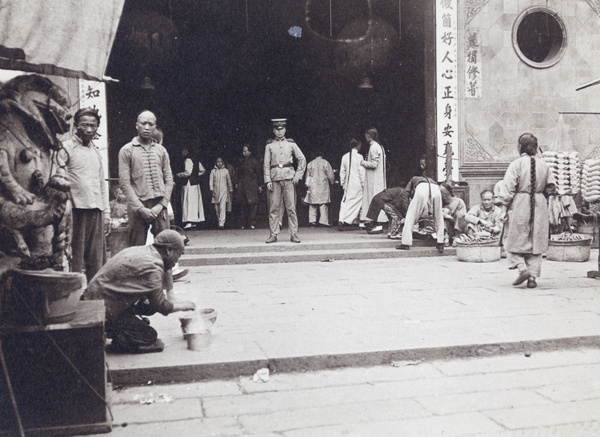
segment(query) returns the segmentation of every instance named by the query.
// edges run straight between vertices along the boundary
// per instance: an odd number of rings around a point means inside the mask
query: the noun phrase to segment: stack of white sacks
[[[554,175],[557,185],[557,194],[562,195],[573,195],[579,192],[581,183],[580,176],[580,164],[578,152],[561,152],[547,151],[542,154],[544,160],[549,166]]]
[[[593,159],[589,159],[584,162],[582,173],[581,188],[583,200],[589,203],[595,203],[600,202],[600,160]]]

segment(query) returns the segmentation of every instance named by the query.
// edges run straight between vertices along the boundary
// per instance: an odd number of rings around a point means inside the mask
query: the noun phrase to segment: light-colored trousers
[[[223,198],[219,203],[214,203],[214,205],[216,213],[218,220],[218,226],[223,226],[225,225],[227,209],[227,198]]]
[[[416,186],[414,195],[410,203],[408,208],[402,233],[402,244],[411,246],[413,241],[413,228],[420,218],[432,214],[434,218],[437,237],[436,239],[438,243],[444,243],[444,222],[442,208],[442,200],[439,185],[432,183],[422,182]]]
[[[540,276],[541,272],[542,254],[519,253],[515,253],[506,251],[507,256],[507,260],[511,267],[516,266],[520,273],[529,270],[530,274],[536,278]]]
[[[329,225],[329,204],[309,204],[309,223],[317,223],[317,210],[319,213],[319,223],[325,225]]]
[[[296,194],[295,187],[292,180],[283,180],[281,181],[272,181],[273,193],[272,191],[269,218],[269,223],[271,235],[278,235],[280,230],[279,225],[281,221],[282,217],[280,217],[280,205],[282,200],[288,216],[288,226],[290,235],[296,235],[298,231],[298,221],[296,211]]]

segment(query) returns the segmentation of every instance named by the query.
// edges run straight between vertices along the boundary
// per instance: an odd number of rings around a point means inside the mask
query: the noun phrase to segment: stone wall
[[[470,205],[477,203],[480,190],[490,187],[503,176],[505,168],[517,155],[517,141],[521,133],[532,132],[537,136],[542,150],[574,150],[579,152],[582,159],[600,156],[600,109],[600,84],[577,91],[578,87],[600,78],[600,58],[597,54],[600,48],[600,0],[459,0],[459,27],[463,32],[460,39],[459,53],[463,53],[459,74],[463,76],[461,109],[460,176],[470,183]],[[564,38],[559,60],[551,66],[543,63],[530,65],[522,59],[512,43],[516,35],[515,24],[521,22],[525,11],[535,12],[535,8],[548,8],[563,26]],[[478,64],[474,62],[473,54],[479,57]]]

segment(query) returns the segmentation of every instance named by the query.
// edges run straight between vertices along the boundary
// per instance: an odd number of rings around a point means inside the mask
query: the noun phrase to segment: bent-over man
[[[109,352],[125,353],[160,352],[164,347],[162,341],[158,340],[156,331],[143,316],[159,312],[164,315],[179,311],[195,310],[195,304],[190,301],[170,301],[165,297],[163,290],[171,291],[173,287],[172,277],[169,272],[184,252],[184,243],[180,234],[172,230],[164,230],[156,236],[152,245],[129,247],[116,254],[103,266],[89,284],[83,295],[84,300],[104,300],[106,311],[106,337],[113,339],[109,348]]]

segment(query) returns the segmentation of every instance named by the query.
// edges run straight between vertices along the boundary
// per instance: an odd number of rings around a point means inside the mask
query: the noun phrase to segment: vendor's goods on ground
[[[462,234],[454,239],[453,245],[456,247],[457,259],[463,262],[491,262],[500,260],[501,256],[501,249],[499,239],[497,236],[493,238],[488,232],[481,232],[473,235]]]
[[[552,261],[569,262],[583,262],[588,261],[590,257],[592,236],[583,234],[561,233],[562,234],[551,235],[546,255],[547,259]]]

